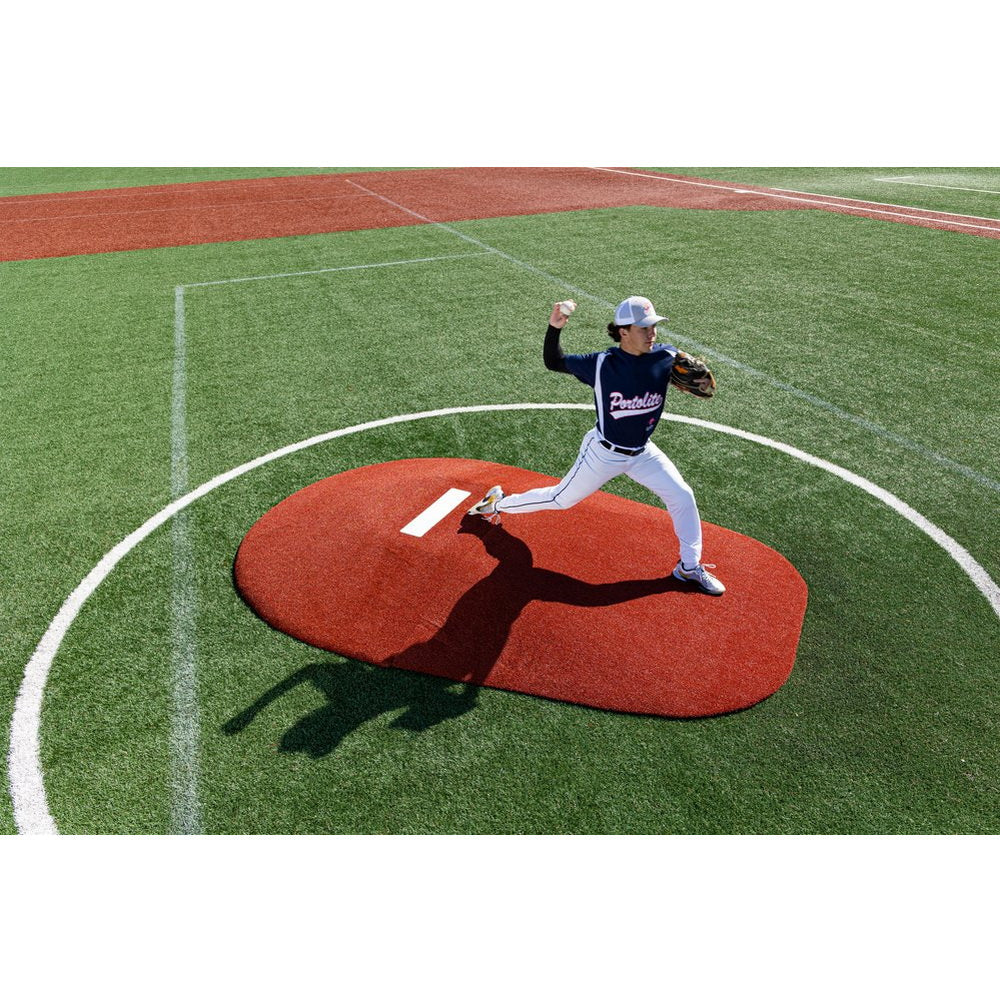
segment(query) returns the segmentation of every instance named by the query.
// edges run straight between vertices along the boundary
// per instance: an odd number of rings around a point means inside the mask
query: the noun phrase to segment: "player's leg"
[[[672,461],[651,441],[643,453],[632,461],[627,473],[631,478],[656,494],[665,505],[671,517],[678,540],[681,563],[689,567],[700,564],[702,553],[702,533],[701,522],[694,493]]]
[[[626,474],[655,493],[664,503],[672,519],[679,544],[680,561],[674,569],[673,576],[680,580],[694,583],[707,593],[716,596],[724,594],[726,587],[701,564],[702,548],[702,533],[700,517],[693,492],[673,463],[656,445],[649,443],[644,453],[635,459]]]
[[[558,484],[504,497],[495,503],[495,511],[504,514],[518,514],[549,510],[562,510],[570,508],[598,490],[609,481],[624,472],[628,463],[627,457],[614,455],[598,445],[596,430],[591,430],[584,438],[576,461],[573,466]]]

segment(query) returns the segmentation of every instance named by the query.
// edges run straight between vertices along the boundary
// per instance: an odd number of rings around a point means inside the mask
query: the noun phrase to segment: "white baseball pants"
[[[680,558],[685,566],[690,567],[701,563],[702,547],[702,532],[700,518],[693,492],[671,460],[651,441],[639,455],[629,456],[611,451],[602,446],[596,428],[585,434],[576,462],[559,484],[506,496],[496,504],[496,510],[503,514],[520,514],[548,510],[568,509],[598,490],[613,478],[625,474],[657,495],[665,505],[671,517],[679,545]]]

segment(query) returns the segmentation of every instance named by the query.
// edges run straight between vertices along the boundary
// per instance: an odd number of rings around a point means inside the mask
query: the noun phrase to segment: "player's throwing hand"
[[[549,325],[558,329],[562,329],[568,321],[570,316],[576,307],[576,303],[571,300],[564,301],[555,303],[549,319]]]

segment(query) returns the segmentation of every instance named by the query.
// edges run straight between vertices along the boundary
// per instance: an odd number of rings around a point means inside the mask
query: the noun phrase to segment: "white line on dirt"
[[[57,833],[57,826],[48,808],[39,753],[40,716],[45,686],[54,657],[82,606],[124,557],[163,524],[212,491],[254,469],[297,452],[345,436],[395,424],[459,414],[527,410],[593,410],[592,403],[520,403],[455,407],[389,417],[320,434],[261,456],[217,476],[159,511],[107,553],[67,598],[40,641],[25,670],[12,717],[8,761],[9,784],[17,828],[22,834]],[[867,492],[912,523],[948,553],[1000,617],[1000,588],[964,547],[902,500],[861,476],[781,442],[732,427],[674,414],[664,414],[663,419],[719,432],[772,448],[822,469]]]
[[[830,195],[825,196],[785,189],[773,188],[768,190],[760,189],[748,192],[741,188],[720,182],[708,182],[613,168],[592,167],[588,169],[611,173],[641,177],[654,181],[689,185],[724,190],[733,193],[747,193],[761,197],[767,197],[837,209],[846,212],[864,212],[925,222],[946,224],[965,229],[977,229],[1000,233],[1000,220],[983,217],[962,215],[908,206],[891,206],[895,208],[905,208],[906,212],[890,211],[883,203],[851,198],[843,198],[838,201],[830,201],[825,199],[841,197]],[[982,225],[957,221],[966,218],[973,218],[994,223],[993,225]],[[926,215],[914,215],[913,212],[924,212]],[[859,206],[877,206],[864,208]]]
[[[993,194],[1000,195],[1000,191],[989,189],[982,189],[952,185],[932,184],[925,182],[916,181],[911,179],[912,175],[908,175],[903,177],[877,177],[872,179],[878,182],[891,183],[898,183],[910,186],[919,186],[937,189],[957,190],[961,191]]]
[[[984,217],[966,214],[940,211],[893,203],[875,202],[858,199],[852,199],[844,198],[845,201],[853,201],[863,205],[878,205],[884,208],[897,208],[912,212],[924,212],[931,216],[942,217],[937,220],[933,218],[925,219],[925,221],[940,221],[947,222],[954,219],[971,219],[984,222],[996,223],[1000,224],[1000,220],[992,217]],[[785,192],[789,194],[802,195],[812,198],[818,196],[810,192],[803,192],[792,189],[773,188],[774,192]],[[841,196],[830,195],[826,197],[835,197],[840,198]],[[919,215],[918,219],[925,218]]]
[[[401,533],[407,534],[416,537],[422,537],[460,504],[471,495],[468,491],[451,488],[401,529]]]

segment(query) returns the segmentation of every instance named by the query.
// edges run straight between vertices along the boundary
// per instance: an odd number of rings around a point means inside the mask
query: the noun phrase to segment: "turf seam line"
[[[1000,482],[876,423],[855,415],[819,397],[727,356],[685,336],[685,341],[695,350],[744,372],[854,425],[905,448],[945,469],[969,479],[996,492],[1000,492]],[[582,289],[443,223],[435,221],[353,181],[346,182],[417,218],[438,227],[462,239],[486,248],[512,263],[553,282],[608,309],[614,309],[614,304]],[[717,187],[703,182],[687,181],[702,186]],[[639,174],[657,180],[656,175]],[[588,168],[598,170],[607,168]]]
[[[39,730],[42,700],[49,670],[64,638],[83,605],[126,555],[159,527],[208,493],[248,472],[302,450],[351,434],[407,422],[457,414],[538,410],[578,410],[593,413],[592,403],[515,403],[456,407],[388,417],[328,432],[283,447],[219,475],[163,508],[106,553],[62,604],[26,665],[11,720],[8,759],[8,780],[17,829],[24,834],[58,833],[55,822],[48,809],[39,752]],[[988,601],[995,615],[1000,619],[1000,588],[972,555],[953,538],[894,495],[861,476],[781,442],[735,428],[690,417],[664,413],[663,419],[723,433],[770,447],[829,472],[858,487],[895,510],[945,550]]]
[[[189,513],[185,511],[172,521],[171,667],[172,703],[170,749],[171,807],[171,833],[196,834],[201,833],[201,808],[199,794],[199,763],[200,723],[197,693],[197,651],[196,638],[197,596],[195,566]],[[175,287],[174,360],[171,401],[171,497],[176,500],[189,490],[186,420],[186,317],[183,285]]]
[[[505,259],[535,274],[557,283],[578,295],[600,304],[605,304],[601,299],[582,289],[572,285],[532,265],[511,256],[495,247],[466,234],[446,224],[431,219],[353,181],[346,182],[413,217],[442,229],[463,240],[484,248],[488,251]]]
[[[734,193],[741,193],[792,201],[845,211],[866,211],[878,214],[902,218],[907,218],[926,223],[935,222],[966,228],[1000,232],[1000,225],[986,226],[954,220],[969,218],[998,223],[1000,220],[987,217],[969,216],[910,206],[901,206],[831,195],[826,196],[786,189],[774,188],[769,189],[759,188],[748,189],[745,185],[738,187],[719,182],[711,183],[642,172],[600,167],[590,167],[591,170],[642,177],[655,181],[670,182],[725,190]],[[911,212],[924,212],[938,218],[888,211],[887,207],[904,208]],[[842,202],[854,202],[854,206],[821,199],[825,198],[840,198]],[[886,205],[886,208],[875,208],[861,209],[863,205],[871,206]]]

